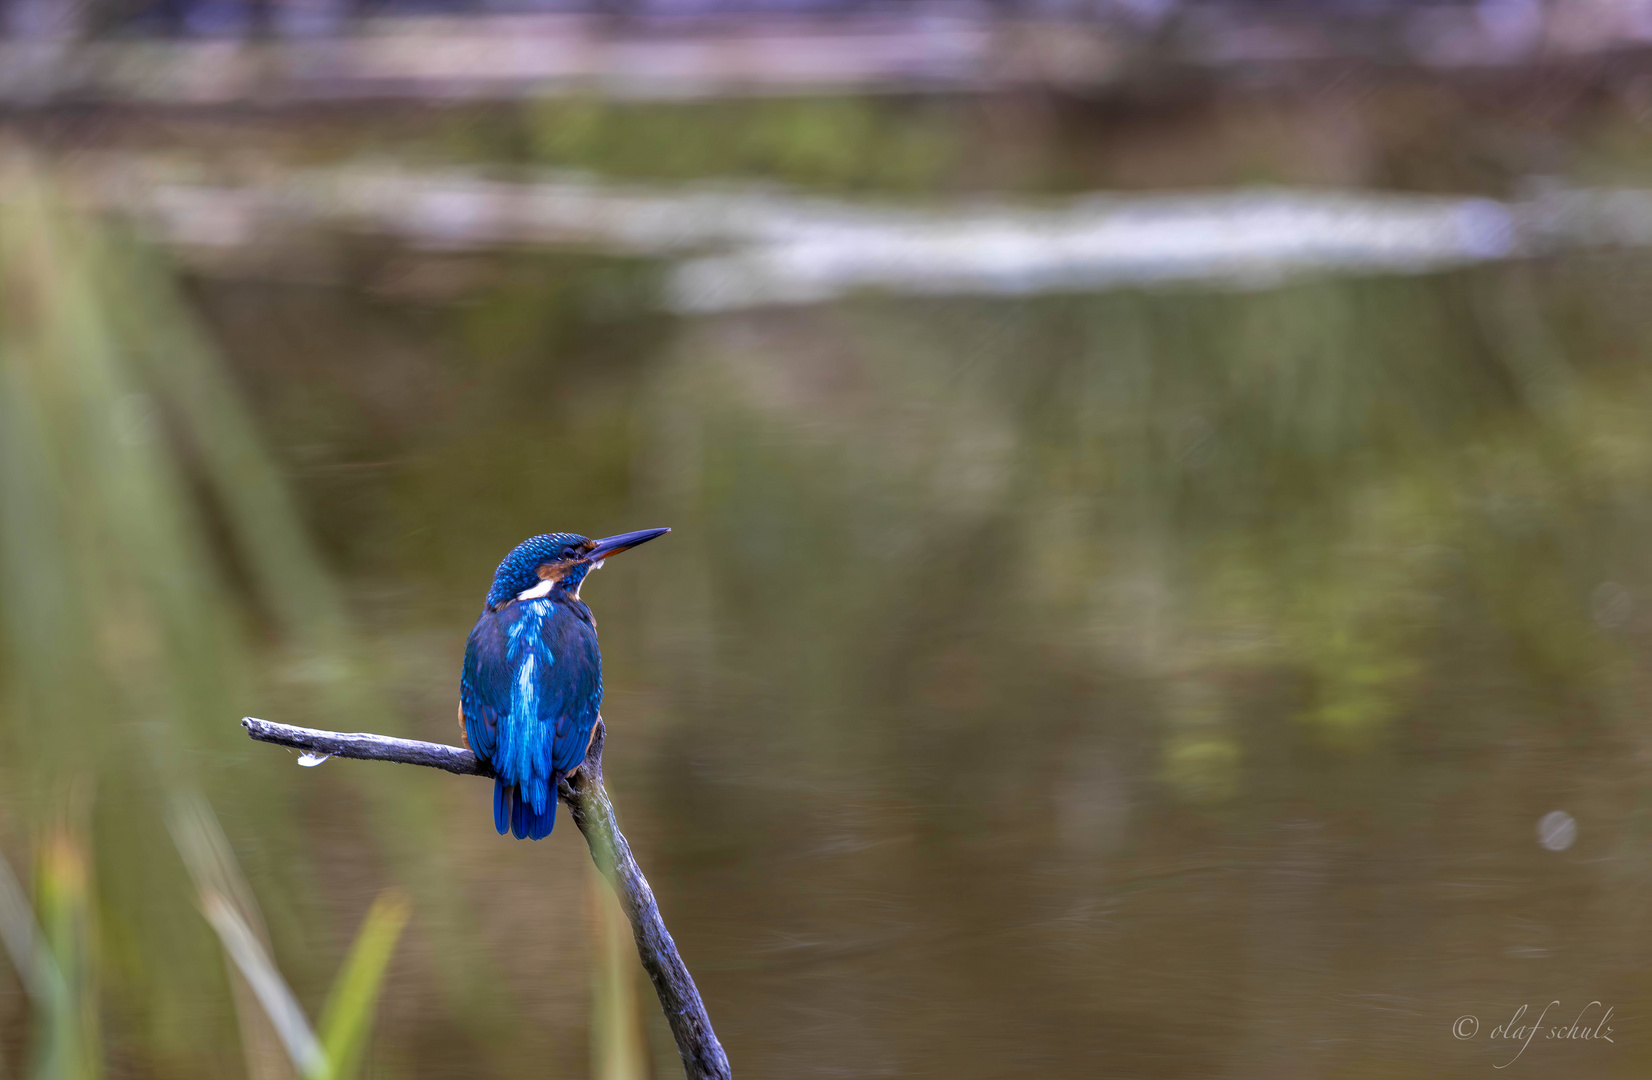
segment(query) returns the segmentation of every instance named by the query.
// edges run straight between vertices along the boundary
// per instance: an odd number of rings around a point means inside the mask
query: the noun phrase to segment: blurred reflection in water
[[[1652,527],[1652,337],[1643,260],[1600,256],[1417,278],[1320,281],[1246,295],[1175,292],[988,302],[882,300],[678,321],[651,314],[658,281],[649,266],[591,259],[421,256],[361,250],[328,285],[196,280],[191,290],[357,614],[359,653],[297,655],[253,568],[226,560],[216,595],[246,635],[259,689],[224,696],[224,714],[370,727],[302,689],[328,673],[395,706],[368,719],[396,732],[449,740],[461,643],[496,559],[524,535],[563,527],[595,535],[659,521],[677,531],[589,586],[609,662],[610,784],[734,1062],[749,1076],[1470,1076],[1508,1059],[1500,1045],[1451,1037],[1454,1017],[1476,1013],[1488,1030],[1525,1002],[1617,1005],[1617,1042],[1531,1046],[1529,1068],[1577,1075],[1644,1063],[1641,893],[1647,880],[1643,751]],[[302,912],[348,927],[386,878],[416,873],[424,846],[453,851],[452,907],[438,918],[427,890],[385,1009],[375,1064],[387,1076],[561,1075],[585,1068],[588,952],[581,845],[570,831],[532,848],[493,837],[483,785],[340,761],[301,772],[281,753],[204,733],[198,756],[271,909],[272,936],[301,965],[330,947]],[[1534,822],[1560,806],[1575,819],[1576,844],[1560,852],[1533,843]],[[117,1013],[107,1035],[158,1061],[141,1028]],[[13,831],[33,813],[33,795],[7,802]],[[208,518],[205,548],[242,551]],[[656,1069],[676,1067],[651,1014]],[[486,1009],[457,985],[467,977],[494,990]],[[141,917],[106,887],[110,920]],[[452,293],[407,284],[462,280]]]

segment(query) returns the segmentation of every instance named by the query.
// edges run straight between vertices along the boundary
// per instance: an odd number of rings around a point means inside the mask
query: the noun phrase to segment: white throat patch
[[[553,579],[541,580],[537,585],[518,593],[516,599],[520,601],[540,598],[546,596],[557,582]]]
[[[516,594],[516,600],[521,601],[533,600],[547,596],[560,579],[556,578],[542,580],[537,584]],[[576,584],[570,592],[572,598],[578,600],[580,586],[583,582],[583,578],[580,583]],[[598,560],[590,565],[589,571],[594,571],[601,568],[605,560]]]

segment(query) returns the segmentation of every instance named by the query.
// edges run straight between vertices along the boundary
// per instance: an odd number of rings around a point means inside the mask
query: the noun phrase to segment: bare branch
[[[688,1080],[731,1080],[731,1067],[711,1025],[694,983],[659,912],[655,898],[620,829],[604,785],[601,758],[606,728],[599,718],[585,761],[576,773],[559,785],[558,796],[569,808],[575,824],[585,837],[596,865],[615,890],[630,921],[641,960],[655,988],[682,1058]],[[248,717],[241,722],[253,739],[316,754],[427,766],[462,775],[492,777],[492,772],[471,751],[451,745],[393,738],[369,733],[342,733],[285,725]]]
[[[440,769],[462,775],[473,775],[492,778],[493,772],[468,749],[444,744],[396,738],[368,733],[341,733],[281,724],[247,717],[241,722],[253,739],[323,755],[421,765]]]

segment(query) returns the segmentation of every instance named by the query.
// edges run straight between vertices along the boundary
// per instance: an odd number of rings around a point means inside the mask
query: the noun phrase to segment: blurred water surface
[[[761,1075],[1313,1075],[1347,1069],[1447,1075],[1490,1067],[1493,1047],[1450,1037],[1458,1014],[1511,1012],[1528,999],[1623,1002],[1618,1043],[1535,1046],[1558,1069],[1636,1062],[1645,856],[1642,731],[1651,441],[1643,262],[1622,255],[1419,278],[1328,281],[1251,295],[1131,294],[1009,302],[878,300],[707,320],[667,320],[626,305],[638,270],[523,257],[484,268],[494,283],[464,301],[437,307],[381,297],[479,265],[428,257],[390,258],[354,287],[205,287],[199,294],[362,610],[414,731],[444,735],[462,636],[495,555],[534,530],[674,525],[669,542],[614,564],[589,589],[608,657],[613,782],[736,1061]],[[524,859],[488,836],[483,792],[444,782],[457,828],[496,866]],[[556,915],[526,912],[516,991],[532,1001]],[[1538,818],[1559,808],[1577,818],[1577,844],[1557,854],[1538,845]],[[324,818],[344,830],[356,811],[345,803]]]
[[[25,866],[37,832],[66,814],[98,853],[95,870],[111,1076],[239,1075],[242,1066],[224,977],[150,803],[185,782],[207,790],[263,903],[278,956],[305,1001],[315,1001],[371,899],[391,880],[409,884],[415,916],[383,1005],[370,1076],[585,1075],[592,970],[606,970],[579,836],[567,825],[532,847],[493,835],[486,784],[345,760],[302,771],[285,752],[240,741],[238,716],[450,740],[463,640],[500,555],[533,532],[673,526],[672,536],[613,563],[587,586],[607,659],[608,780],[629,834],[741,1076],[1475,1077],[1512,1059],[1519,1043],[1491,1036],[1521,1006],[1614,1007],[1613,1042],[1535,1039],[1514,1066],[1547,1075],[1625,1075],[1647,1066],[1648,694],[1652,692],[1652,261],[1629,252],[1583,254],[1412,277],[1332,277],[1239,294],[1196,289],[1003,299],[852,298],[831,304],[696,317],[659,314],[660,267],[598,256],[440,253],[343,240],[325,276],[190,276],[178,296],[98,292],[168,279],[150,262],[71,288],[62,272],[11,270],[72,305],[48,338],[81,362],[15,345],[40,329],[36,304],[8,308],[5,564],[6,653],[0,841]],[[28,1039],[21,991],[0,981],[0,1047],[10,1063]],[[644,996],[653,1070],[677,1075],[667,1036]],[[139,477],[87,495],[106,461],[127,461]],[[132,314],[199,327],[186,349]],[[117,496],[153,480],[134,533]],[[99,345],[85,311],[128,312]],[[1558,810],[1574,821],[1570,845],[1538,822]],[[132,432],[129,451],[92,445],[101,430]],[[43,260],[74,246],[59,234],[27,249]]]

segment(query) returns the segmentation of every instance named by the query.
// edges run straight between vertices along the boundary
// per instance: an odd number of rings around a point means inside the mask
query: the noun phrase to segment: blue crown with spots
[[[485,603],[490,608],[540,584],[539,567],[546,565],[582,559],[595,546],[593,541],[581,535],[568,533],[553,533],[535,536],[517,545],[499,564]]]

